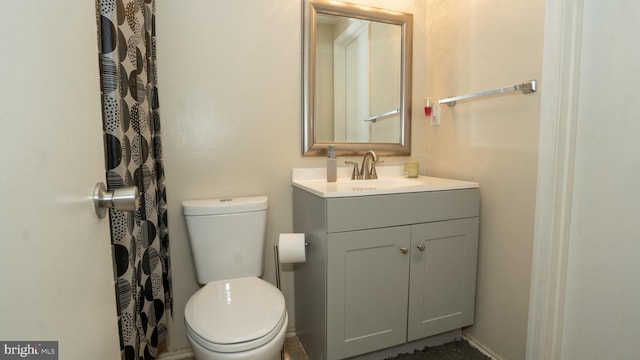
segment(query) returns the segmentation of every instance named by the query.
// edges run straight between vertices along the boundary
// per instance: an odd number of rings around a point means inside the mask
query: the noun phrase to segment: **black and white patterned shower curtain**
[[[155,49],[155,0],[96,0],[100,52],[99,57],[100,64],[107,179],[107,186],[109,190],[126,186],[138,186],[140,199],[136,212],[110,211],[111,233],[122,360],[154,359],[160,349],[164,346],[167,332],[167,313],[172,308],[171,285],[168,250],[167,209],[161,144]]]

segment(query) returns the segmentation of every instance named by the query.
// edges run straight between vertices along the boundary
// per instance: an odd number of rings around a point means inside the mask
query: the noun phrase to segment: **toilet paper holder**
[[[278,244],[274,244],[274,259],[275,267],[276,287],[281,291],[280,269],[279,248]],[[307,242],[304,243],[305,248],[307,248],[311,245]]]

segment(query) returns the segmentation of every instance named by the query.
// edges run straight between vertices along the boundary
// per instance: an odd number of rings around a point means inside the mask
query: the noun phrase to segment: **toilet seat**
[[[188,335],[201,346],[209,350],[217,352],[238,352],[245,351],[259,347],[267,343],[277,336],[287,321],[284,297],[278,289],[269,283],[256,277],[246,277],[235,279],[215,281],[209,283],[195,293],[189,300],[185,308],[185,321]]]

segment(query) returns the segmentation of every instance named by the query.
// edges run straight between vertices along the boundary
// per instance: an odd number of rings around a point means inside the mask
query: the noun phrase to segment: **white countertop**
[[[480,184],[473,182],[422,176],[415,178],[405,178],[403,165],[392,165],[390,166],[377,166],[378,180],[350,180],[352,167],[338,167],[338,178],[336,182],[326,182],[326,168],[293,168],[292,173],[292,185],[324,198],[361,196],[432,191],[478,188]]]

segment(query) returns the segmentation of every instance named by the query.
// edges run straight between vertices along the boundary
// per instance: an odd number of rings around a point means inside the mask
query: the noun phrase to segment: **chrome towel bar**
[[[503,93],[515,91],[520,91],[525,94],[536,92],[537,88],[537,80],[531,80],[526,82],[508,87],[485,91],[472,94],[451,97],[439,100],[439,104],[446,104],[451,107],[456,105],[457,101],[465,100],[480,97]]]
[[[369,121],[376,122],[376,120],[394,115],[400,113],[400,109],[396,109],[383,113],[375,115],[369,117],[364,119],[364,121]]]

